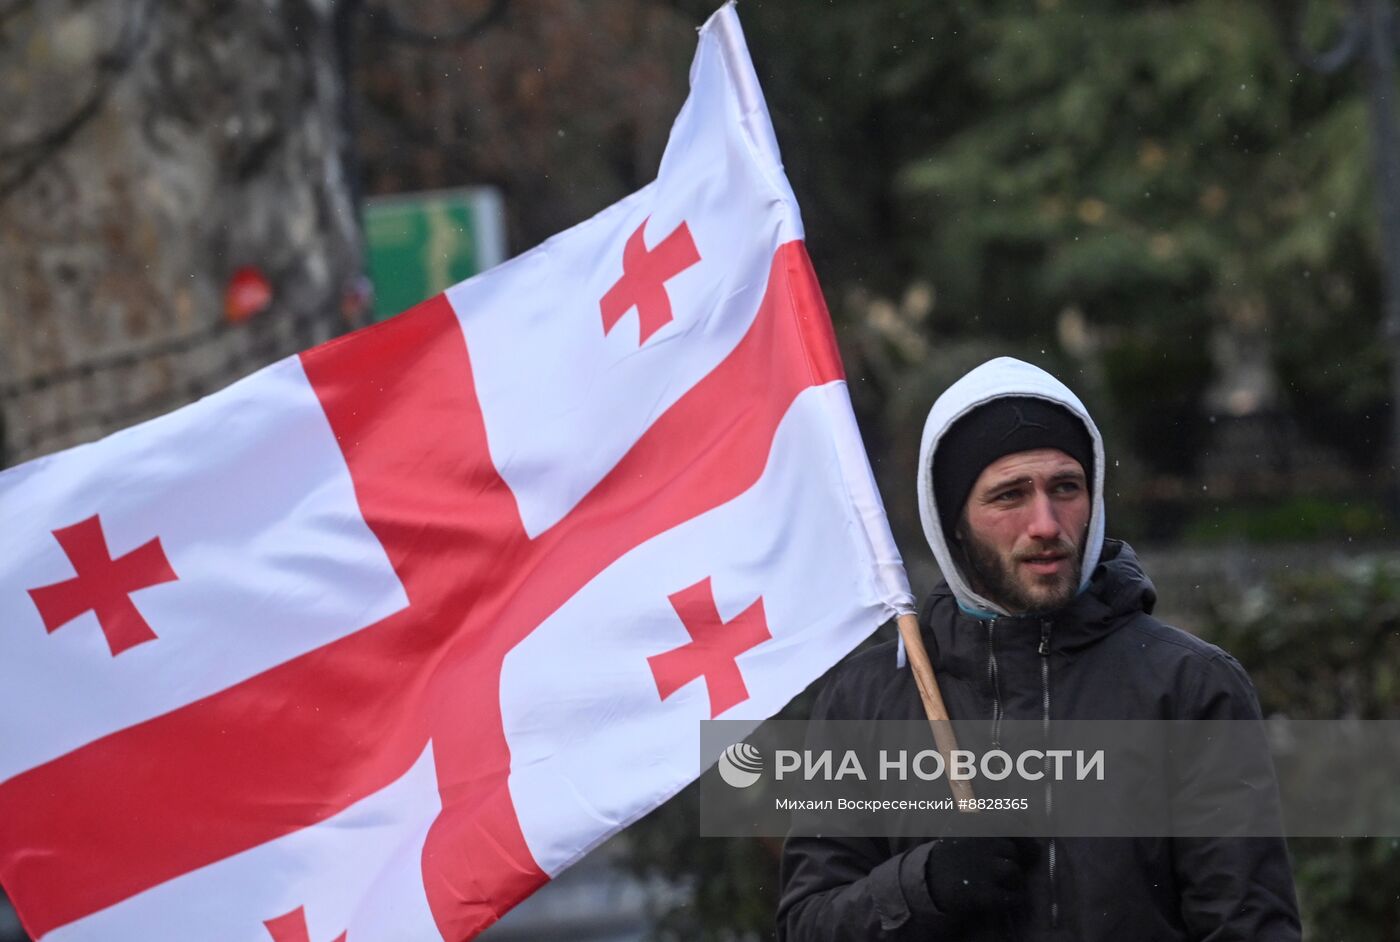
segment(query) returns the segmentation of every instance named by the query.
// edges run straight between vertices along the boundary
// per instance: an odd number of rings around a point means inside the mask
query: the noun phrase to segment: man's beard
[[[1063,573],[1047,578],[1028,573],[1024,579],[1018,579],[1019,556],[1005,561],[996,550],[980,541],[964,527],[960,544],[966,573],[975,591],[1013,614],[1043,614],[1063,608],[1077,595],[1082,572],[1083,542],[1078,546],[1062,540],[1036,545],[1033,551],[1036,555],[1053,552],[1064,552],[1072,558],[1072,565]]]

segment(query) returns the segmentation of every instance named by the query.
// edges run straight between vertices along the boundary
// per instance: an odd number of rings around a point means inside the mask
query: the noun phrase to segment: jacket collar
[[[1122,541],[1106,539],[1101,559],[1084,590],[1062,610],[1041,615],[997,616],[998,645],[1039,647],[1043,622],[1050,621],[1050,651],[1067,654],[1090,645],[1116,630],[1131,614],[1151,612],[1156,603],[1156,590],[1131,547]],[[982,633],[988,621],[963,610],[945,580],[928,595],[920,611],[920,623],[932,660],[937,668],[961,676],[981,676],[986,670]]]

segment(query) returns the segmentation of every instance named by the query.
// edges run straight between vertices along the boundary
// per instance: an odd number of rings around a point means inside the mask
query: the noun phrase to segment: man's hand
[[[931,844],[926,866],[926,881],[932,901],[943,912],[951,916],[964,915],[1005,907],[1013,902],[1024,889],[1026,869],[1034,863],[1040,852],[1036,840],[1028,837],[960,837],[934,840]]]

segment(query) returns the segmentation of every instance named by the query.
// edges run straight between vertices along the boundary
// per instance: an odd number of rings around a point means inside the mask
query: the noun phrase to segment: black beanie
[[[1093,443],[1085,423],[1065,407],[1046,399],[1020,396],[1009,396],[995,399],[977,407],[956,420],[940,439],[932,459],[933,487],[945,538],[951,543],[967,497],[980,474],[991,463],[1008,454],[1042,448],[1058,448],[1078,461],[1091,483],[1094,475]]]

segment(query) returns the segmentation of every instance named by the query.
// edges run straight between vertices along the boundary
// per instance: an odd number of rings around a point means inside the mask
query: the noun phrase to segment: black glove
[[[1035,862],[1039,852],[1038,844],[1032,837],[962,837],[938,839],[930,843],[925,873],[929,894],[939,910],[950,916],[967,915],[992,909],[1004,908],[1018,899],[1024,890],[1026,870]]]

